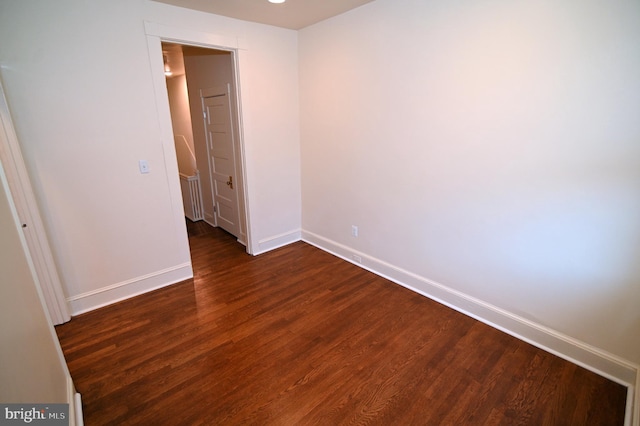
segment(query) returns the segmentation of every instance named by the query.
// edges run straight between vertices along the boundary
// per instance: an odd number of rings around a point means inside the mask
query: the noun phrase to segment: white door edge
[[[0,160],[4,167],[12,197],[22,225],[24,234],[37,276],[39,285],[43,294],[51,322],[55,325],[69,321],[70,317],[69,308],[58,273],[26,168],[5,95],[3,86],[0,80]]]

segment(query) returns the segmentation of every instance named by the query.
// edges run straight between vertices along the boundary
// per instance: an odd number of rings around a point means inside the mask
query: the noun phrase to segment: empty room
[[[219,424],[506,424],[639,425],[640,333],[640,3],[636,1],[572,1],[288,0],[277,5],[265,0],[0,0],[2,239],[0,404],[62,404],[74,424]],[[191,169],[201,180],[196,204],[204,203],[203,215],[184,217],[188,194],[182,186],[177,136],[188,135],[184,146],[195,152]],[[177,89],[190,95],[184,104],[193,127],[179,128],[169,101]],[[223,74],[191,71],[199,55],[226,62]],[[229,127],[223,133],[214,113],[223,108]],[[171,52],[183,54],[184,70],[176,72]],[[217,144],[222,133],[229,138],[226,152]]]

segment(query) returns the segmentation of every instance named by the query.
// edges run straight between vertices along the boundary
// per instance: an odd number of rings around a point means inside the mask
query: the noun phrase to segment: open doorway
[[[238,105],[234,64],[234,52],[166,42],[162,42],[162,48],[168,96],[186,218],[193,222],[203,221],[215,227],[220,227],[236,237],[239,242],[247,246],[247,233],[241,151],[239,137]]]

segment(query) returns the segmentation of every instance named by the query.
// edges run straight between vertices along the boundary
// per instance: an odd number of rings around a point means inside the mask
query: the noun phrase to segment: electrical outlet
[[[139,160],[139,167],[140,173],[145,174],[149,173],[150,172],[149,165],[147,160]]]
[[[353,237],[358,237],[358,231],[359,233],[358,226],[352,224],[352,228],[351,233]]]
[[[352,256],[353,260],[358,263],[362,263],[362,259],[361,256],[355,254],[353,255]]]

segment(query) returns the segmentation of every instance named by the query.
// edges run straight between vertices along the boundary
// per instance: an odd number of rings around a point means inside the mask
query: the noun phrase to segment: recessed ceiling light
[[[267,0],[271,3],[280,4],[285,2],[287,0]]]

